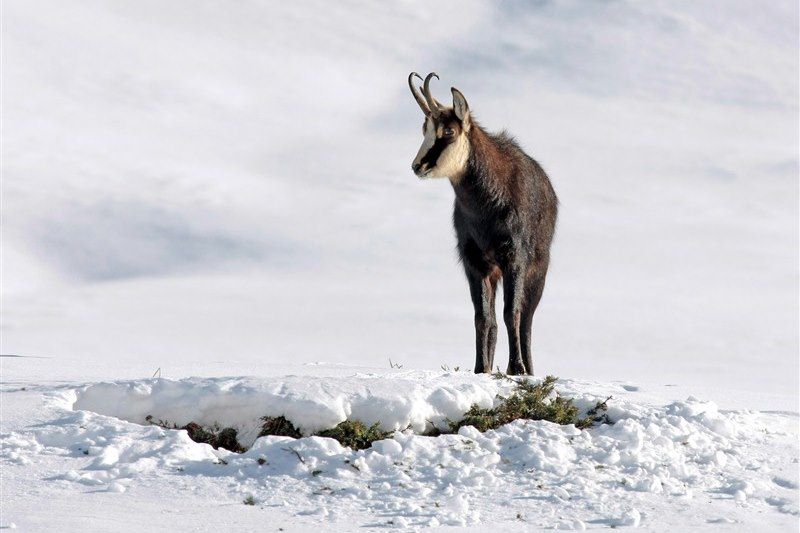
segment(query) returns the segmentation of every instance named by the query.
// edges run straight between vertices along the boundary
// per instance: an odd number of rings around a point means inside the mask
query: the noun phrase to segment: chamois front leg
[[[475,314],[474,313],[476,354],[475,373],[488,373],[492,371],[497,334],[497,324],[495,314],[495,298],[497,282],[499,277],[499,272],[495,269],[480,268],[480,265],[465,264],[466,274],[468,281]]]
[[[521,334],[522,313],[524,304],[525,286],[525,271],[523,266],[513,264],[503,270],[504,308],[504,319],[508,333],[509,353],[509,361],[507,371],[508,375],[530,374],[532,370],[526,367],[522,346],[523,340]]]

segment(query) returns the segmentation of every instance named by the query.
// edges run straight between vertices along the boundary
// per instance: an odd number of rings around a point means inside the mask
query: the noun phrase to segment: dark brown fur
[[[509,374],[533,374],[531,346],[531,330],[532,318],[542,296],[550,258],[550,248],[556,225],[558,200],[548,176],[539,164],[522,150],[512,137],[505,133],[489,134],[472,119],[468,135],[470,150],[468,165],[463,175],[451,180],[456,196],[453,217],[459,255],[465,270],[475,311],[476,345],[476,359],[475,372],[492,372],[497,331],[494,306],[497,283],[502,279],[504,299],[504,319],[509,338],[510,355],[507,370]],[[448,122],[459,121],[450,110],[441,120]]]

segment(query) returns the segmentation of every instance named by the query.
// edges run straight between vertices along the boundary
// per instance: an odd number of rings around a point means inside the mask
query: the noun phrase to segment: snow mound
[[[284,416],[306,435],[335,426],[346,419],[359,420],[369,425],[379,423],[385,431],[409,429],[421,434],[432,423],[440,423],[447,418],[458,419],[473,404],[491,408],[499,394],[508,395],[514,387],[514,382],[463,372],[436,374],[428,372],[394,373],[389,380],[384,375],[364,374],[330,379],[293,376],[266,378],[190,378],[177,381],[165,379],[94,384],[77,391],[74,409],[90,411],[145,425],[147,416],[182,426],[192,421],[205,426],[218,425],[237,429],[240,442],[249,447],[256,439],[264,416]]]
[[[408,372],[386,376],[365,374],[332,380],[316,377],[193,379],[174,381],[162,379],[94,384],[51,398],[59,416],[49,423],[3,435],[2,460],[22,464],[42,454],[57,454],[79,460],[78,466],[57,473],[54,478],[120,493],[149,482],[179,483],[186,475],[212,498],[242,502],[250,498],[259,507],[282,507],[304,523],[335,522],[339,530],[364,526],[437,526],[524,521],[528,526],[576,529],[597,526],[645,526],[653,513],[682,513],[691,507],[703,524],[739,522],[745,512],[796,518],[798,511],[796,416],[740,412],[721,413],[714,403],[691,398],[660,407],[627,399],[612,400],[610,413],[615,423],[584,430],[542,421],[520,421],[483,433],[466,426],[456,434],[433,438],[414,434],[430,419],[459,416],[473,403],[489,406],[514,384],[468,373]],[[392,438],[376,442],[369,450],[353,451],[328,438],[255,437],[259,416],[283,414],[308,432],[329,427],[348,417],[397,429]],[[240,455],[190,440],[186,432],[142,424],[148,414],[182,424],[190,422],[230,425],[251,436],[252,446]],[[558,391],[588,406],[601,396],[581,392],[575,382],[561,380]],[[595,385],[591,389],[602,394],[620,387]]]

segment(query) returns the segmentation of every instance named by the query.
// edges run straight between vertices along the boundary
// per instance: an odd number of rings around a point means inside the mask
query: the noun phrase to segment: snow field
[[[657,515],[686,512],[707,525],[751,520],[768,515],[779,524],[795,524],[798,511],[796,416],[747,412],[721,412],[714,403],[691,398],[663,406],[643,404],[632,396],[611,399],[609,413],[614,423],[585,430],[539,421],[518,421],[485,434],[466,426],[457,434],[434,438],[417,435],[428,421],[459,417],[473,402],[488,406],[511,387],[511,382],[465,373],[406,372],[389,375],[361,374],[336,379],[296,376],[273,378],[158,379],[92,384],[46,397],[53,420],[3,435],[2,464],[23,470],[49,454],[68,459],[51,480],[117,493],[137,490],[153,481],[178,486],[182,477],[220,487],[232,503],[251,497],[258,508],[283,508],[310,523],[334,523],[337,530],[366,526],[426,527],[442,525],[473,526],[489,523],[519,523],[544,528],[580,529],[594,527],[646,525]],[[256,437],[260,416],[284,414],[306,433],[329,427],[348,418],[397,430],[392,438],[376,442],[370,450],[354,451],[326,438]],[[236,427],[249,449],[241,455],[191,441],[185,431],[142,425],[147,415],[179,424],[194,422]],[[617,385],[584,384],[560,379],[556,389],[585,408],[625,388]]]

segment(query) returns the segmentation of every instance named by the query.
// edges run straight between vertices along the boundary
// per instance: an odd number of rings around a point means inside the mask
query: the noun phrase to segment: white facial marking
[[[425,133],[423,142],[414,160],[414,165],[420,164],[424,157],[433,146],[436,140],[436,130],[433,126],[431,118],[427,118],[425,122]]]
[[[449,178],[454,182],[458,181],[466,168],[469,156],[469,143],[463,130],[456,139],[440,154],[435,167],[431,169],[427,169],[427,173],[419,177],[426,178]],[[424,140],[414,161],[414,165],[419,164],[435,143],[438,136],[443,135],[443,125],[434,126],[433,119],[427,118],[424,127]]]
[[[453,143],[450,144],[440,155],[436,165],[426,177],[433,178],[448,178],[455,183],[461,178],[467,166],[469,155],[469,143],[465,134],[462,132]]]

